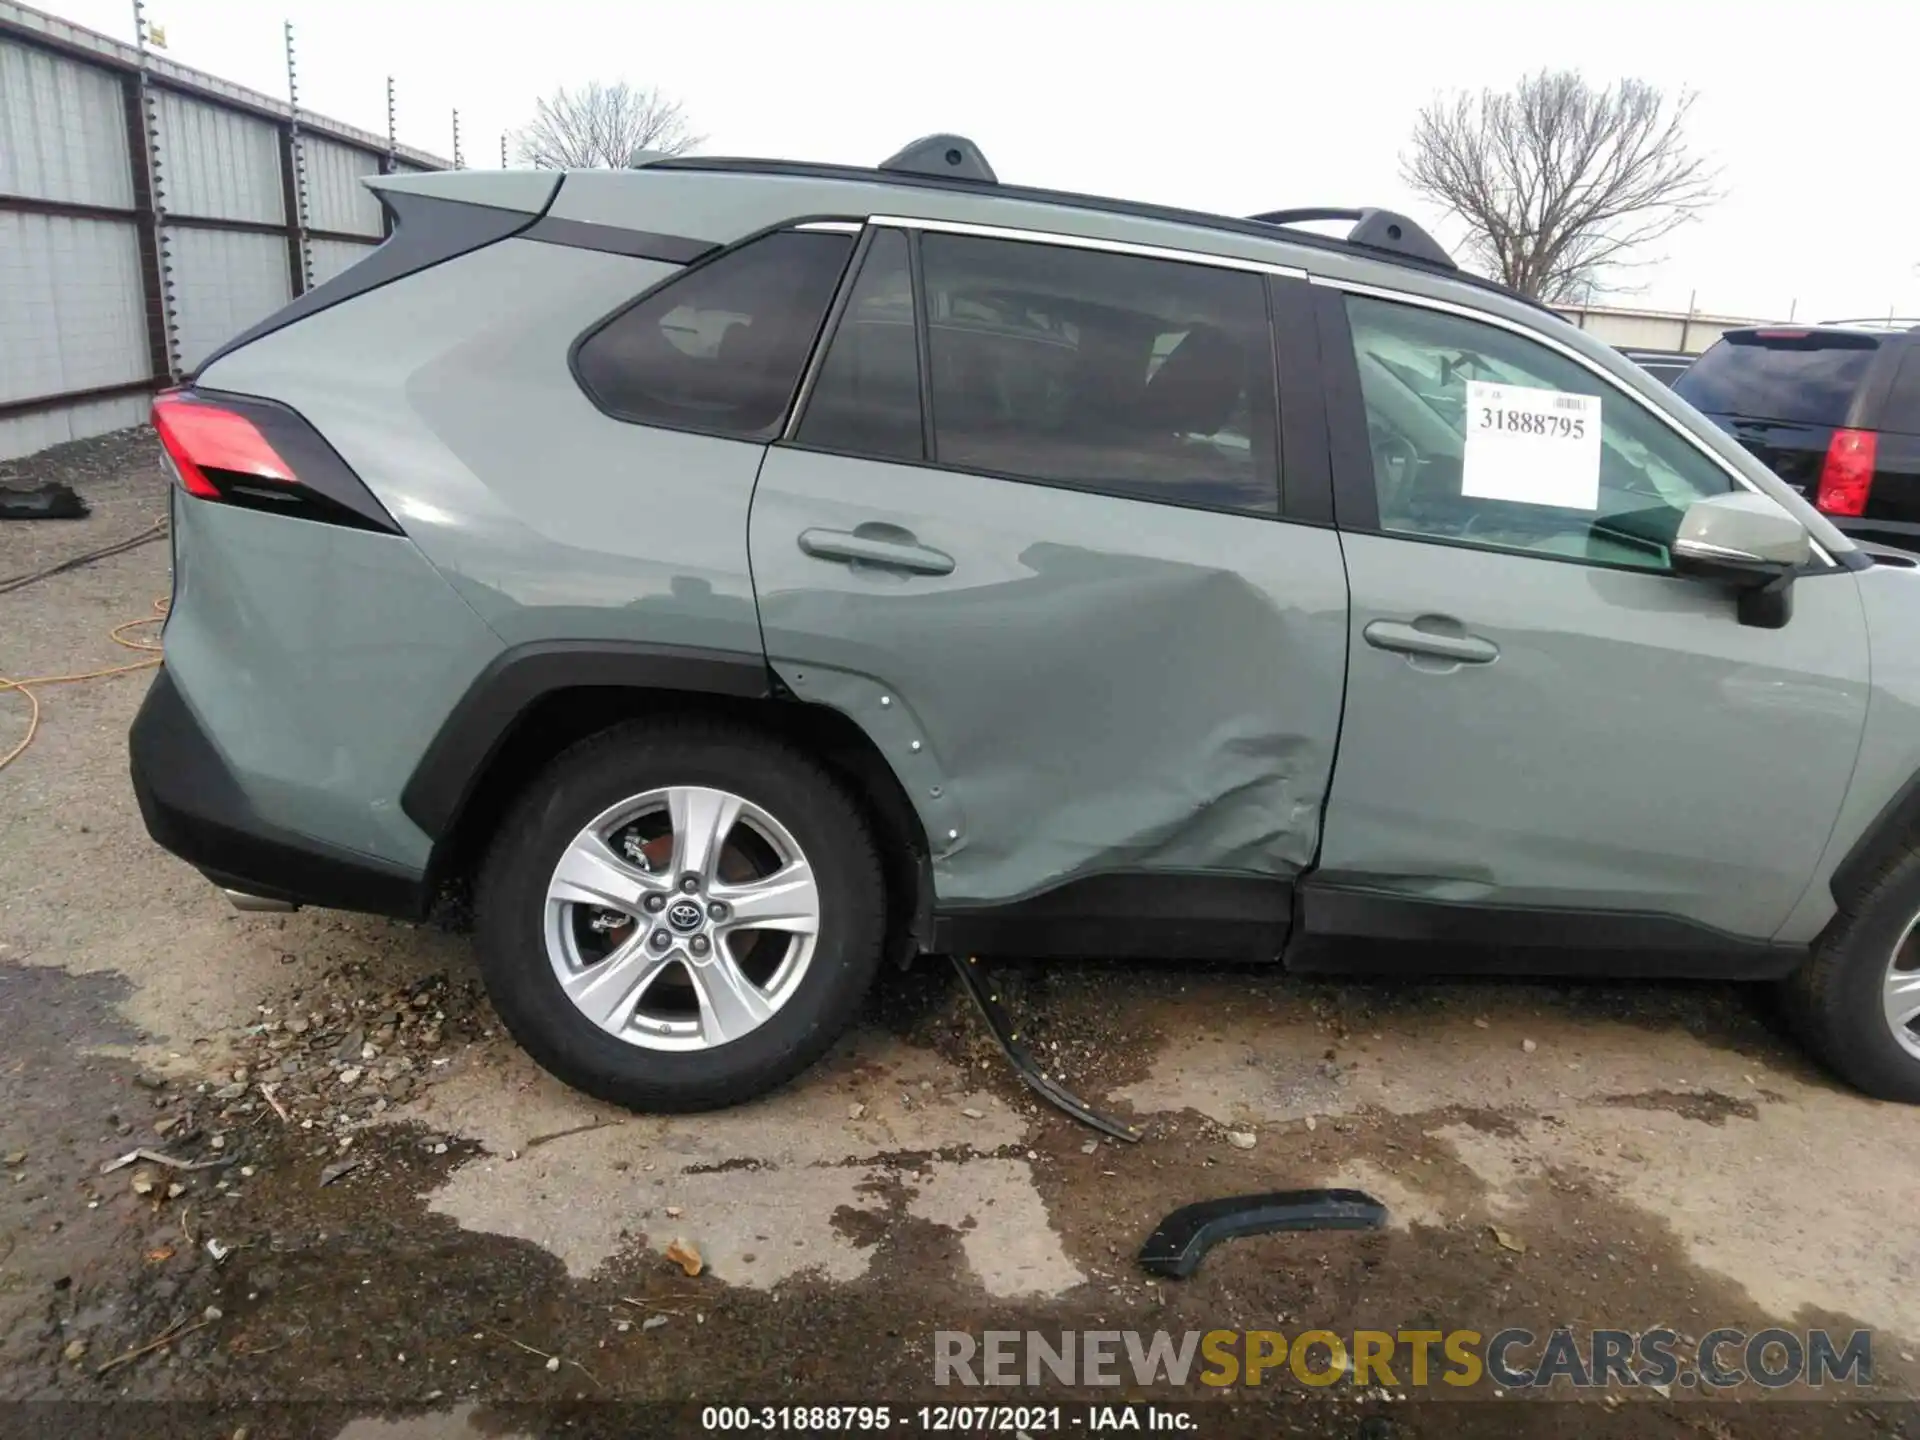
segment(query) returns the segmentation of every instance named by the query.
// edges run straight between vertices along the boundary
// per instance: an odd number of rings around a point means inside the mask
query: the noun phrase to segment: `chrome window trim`
[[[873,226],[937,232],[1085,250],[1296,279],[1309,278],[1304,268],[1206,252],[1112,240],[1077,234],[895,215],[872,215],[867,222]]]
[[[1396,303],[1412,305],[1493,326],[1540,344],[1572,361],[1609,386],[1612,391],[1628,396],[1671,432],[1680,437],[1748,492],[1765,495],[1761,488],[1657,406],[1627,387],[1581,352],[1540,331],[1497,314],[1418,294],[1316,274],[1309,276],[1310,284]],[[1822,563],[1838,568],[1836,559],[1813,537],[1808,537],[1813,553]]]
[[[853,233],[890,228],[908,231],[932,231],[1125,255],[1132,257],[1202,265],[1239,272],[1307,280],[1307,270],[1234,257],[1060,233],[928,218],[874,214],[866,222],[818,221],[799,224],[794,229]],[[795,438],[833,334],[824,333],[804,375],[779,439],[792,442]],[[829,320],[838,320],[830,311]]]

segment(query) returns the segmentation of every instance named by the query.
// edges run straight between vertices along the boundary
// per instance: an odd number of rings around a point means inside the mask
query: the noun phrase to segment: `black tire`
[[[1909,851],[1887,866],[1858,896],[1849,899],[1816,943],[1812,959],[1784,983],[1784,998],[1791,1023],[1805,1045],[1841,1078],[1870,1096],[1907,1103],[1920,1103],[1920,1058],[1900,1045],[1886,1019],[1882,992],[1894,948],[1920,908],[1920,851]]]
[[[854,1017],[879,965],[885,925],[885,887],[874,841],[858,807],[838,781],[809,755],[749,728],[690,718],[628,723],[592,737],[561,754],[538,776],[506,816],[480,872],[476,897],[476,947],[489,995],[511,1034],[544,1069],[580,1091],[639,1111],[682,1112],[722,1107],[755,1097],[788,1081],[824,1053]],[[765,1022],[737,1040],[699,1051],[661,1051],[626,1042],[598,1028],[567,999],[548,959],[543,931],[548,880],[565,848],[596,815],[627,797],[667,785],[703,785],[726,789],[760,806],[787,828],[807,857],[819,891],[820,921],[814,954],[796,990]]]

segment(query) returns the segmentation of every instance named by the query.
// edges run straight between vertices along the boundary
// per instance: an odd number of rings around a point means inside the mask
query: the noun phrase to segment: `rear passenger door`
[[[1080,894],[1087,909],[1262,920],[1271,945],[1285,925],[1290,878],[1312,860],[1336,736],[1345,666],[1346,584],[1335,531],[1285,518],[1281,489],[1295,471],[1308,491],[1325,485],[1324,426],[1296,413],[1281,444],[1270,305],[1285,331],[1281,368],[1312,369],[1304,281],[1099,243],[916,221],[868,229],[787,435],[767,452],[752,506],[749,545],[768,659],[796,696],[842,710],[872,738],[899,777],[929,836],[940,909],[950,918],[1063,914],[1044,897]],[[1034,951],[1041,933],[1015,927],[1006,942]],[[1198,934],[1172,948],[1213,954]]]

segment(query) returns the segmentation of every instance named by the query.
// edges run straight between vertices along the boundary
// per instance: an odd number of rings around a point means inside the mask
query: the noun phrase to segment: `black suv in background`
[[[1696,357],[1685,352],[1621,346],[1620,353],[1658,380],[1671,387],[1688,368]]]
[[[1675,392],[1703,412],[1858,540],[1920,550],[1920,323],[1862,321],[1730,330],[1672,383]]]

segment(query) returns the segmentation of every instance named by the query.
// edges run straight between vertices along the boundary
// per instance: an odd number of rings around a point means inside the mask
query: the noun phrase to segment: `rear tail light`
[[[1816,507],[1825,513],[1846,517],[1864,516],[1870,493],[1877,460],[1877,434],[1871,431],[1842,428],[1834,432],[1827,451],[1816,494]]]
[[[161,392],[152,403],[152,421],[182,489],[198,499],[332,524],[400,533],[391,516],[348,465],[300,415],[283,405],[259,399],[184,388]]]
[[[224,498],[222,485],[207,473],[210,469],[225,477],[286,486],[297,483],[293,470],[248,418],[238,412],[194,398],[186,391],[165,391],[155,398],[152,408],[153,424],[185,490],[196,497],[215,500]]]

